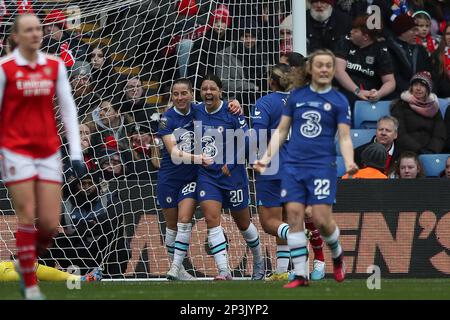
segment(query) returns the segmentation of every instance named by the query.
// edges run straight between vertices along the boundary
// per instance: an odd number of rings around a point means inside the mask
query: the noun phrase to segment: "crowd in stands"
[[[167,98],[171,81],[184,76],[198,86],[200,77],[208,73],[215,73],[223,80],[225,99],[238,99],[248,117],[255,101],[269,90],[267,80],[268,68],[281,61],[293,67],[302,69],[305,61],[292,52],[292,19],[290,1],[286,1],[283,12],[279,12],[279,6],[268,2],[253,7],[249,1],[226,0],[217,5],[201,0],[178,0],[169,11],[175,14],[165,18],[153,12],[159,1],[144,1],[144,5],[110,15],[115,23],[105,27],[122,39],[117,48],[132,56],[133,64],[142,68],[142,75],[125,76],[115,70],[110,48],[98,44],[92,45],[81,41],[80,34],[67,28],[65,13],[54,9],[43,18],[45,38],[42,46],[44,51],[61,56],[68,70],[79,117],[84,160],[94,182],[102,180],[135,180],[156,182],[161,142],[156,134],[160,117],[170,104]],[[450,108],[444,113],[441,104],[450,99],[450,0],[309,0],[306,15],[306,36],[308,54],[319,48],[331,49],[337,57],[335,84],[348,99],[352,108],[359,99],[375,104],[382,100],[392,101],[389,114],[379,119],[374,138],[355,150],[355,160],[361,168],[374,167],[386,177],[406,179],[425,176],[419,156],[425,154],[450,153]],[[111,215],[119,217],[119,210],[104,210],[116,200],[110,194],[102,206],[99,193],[80,192],[91,180],[82,183],[70,186],[75,189],[66,192],[65,207],[75,225],[78,218],[98,209],[104,219],[112,219]],[[146,89],[143,85],[144,80],[158,80],[166,99],[156,105],[147,103]],[[381,9],[381,29],[370,28],[371,18],[368,14],[373,4]],[[450,179],[450,157],[441,176]],[[9,50],[6,36],[1,51],[4,56]],[[99,235],[91,227],[92,239]],[[143,20],[142,28],[133,28]],[[72,247],[77,245],[63,244],[59,247]],[[75,257],[82,257],[86,254],[77,252]],[[158,73],[148,76],[156,68]],[[83,205],[87,202],[92,203],[88,208]],[[91,243],[85,243],[84,247],[90,248]],[[108,243],[114,240],[105,238]]]

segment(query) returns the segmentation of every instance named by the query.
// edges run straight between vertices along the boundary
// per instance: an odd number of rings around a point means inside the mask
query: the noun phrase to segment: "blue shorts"
[[[317,168],[313,169],[305,168],[295,174],[295,175],[288,171],[283,177],[281,187],[281,203],[294,202],[298,202],[306,205],[323,204],[328,204],[332,205],[335,201],[337,186],[337,182],[336,167],[330,167],[328,168]]]
[[[241,188],[233,190],[229,190],[221,188],[209,182],[205,181],[198,181],[197,188],[197,198],[200,202],[208,200],[214,200],[222,203],[222,209],[229,209],[233,211],[244,209],[248,207],[249,203],[249,194],[248,185],[243,185]]]
[[[255,185],[256,187],[256,201],[258,206],[271,207],[280,207],[282,206],[280,194],[281,192],[281,180],[267,180],[259,181],[257,180]]]
[[[157,184],[157,197],[158,203],[160,207],[165,209],[178,207],[178,203],[187,198],[191,198],[197,201],[196,188],[197,183],[195,181],[186,183],[185,181],[171,181],[171,183],[166,182]]]

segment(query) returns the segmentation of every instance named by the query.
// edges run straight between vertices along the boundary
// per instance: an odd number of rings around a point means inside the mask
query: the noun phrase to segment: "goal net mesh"
[[[192,81],[198,98],[199,79],[208,72],[216,73],[224,82],[224,99],[238,98],[248,118],[250,108],[256,99],[268,92],[267,73],[269,66],[278,62],[281,52],[291,50],[289,17],[291,8],[291,1],[271,0],[255,0],[227,1],[226,7],[219,1],[157,1],[102,0],[98,1],[27,1],[44,24],[44,40],[41,50],[60,56],[66,64],[78,110],[84,155],[90,173],[80,181],[74,178],[67,163],[67,142],[64,138],[63,124],[59,126],[62,142],[62,154],[65,163],[61,223],[53,247],[41,258],[39,262],[65,269],[72,265],[80,267],[82,275],[96,267],[102,267],[107,278],[164,278],[170,264],[165,243],[166,225],[156,198],[158,156],[161,143],[155,134],[160,116],[170,105],[170,90],[173,79],[185,76]],[[216,276],[216,267],[208,246],[206,225],[201,210],[196,210],[190,248],[184,266],[189,273],[198,277]],[[250,277],[252,270],[252,255],[229,213],[223,213],[222,224],[227,238],[230,266],[235,277]],[[0,261],[13,259],[15,254],[14,233],[18,224],[6,190],[1,184],[0,194]],[[275,265],[275,239],[264,233],[260,225],[255,205],[254,174],[249,170],[252,218],[259,231],[268,271]],[[5,1],[5,8],[1,10],[2,55],[8,54],[8,37],[14,16],[19,12],[16,1]]]

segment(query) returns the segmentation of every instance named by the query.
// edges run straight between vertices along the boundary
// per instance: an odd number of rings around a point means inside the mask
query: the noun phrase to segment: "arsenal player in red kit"
[[[61,171],[60,139],[58,135],[53,99],[56,94],[70,147],[70,158],[75,172],[80,176],[85,169],[83,164],[76,109],[64,64],[59,58],[44,54],[39,50],[43,35],[42,28],[39,20],[34,14],[24,14],[17,17],[12,28],[11,36],[16,47],[10,55],[0,60],[0,151],[3,157],[1,165],[2,178],[7,188],[18,219],[18,226],[16,234],[17,259],[16,268],[21,275],[22,285],[22,293],[25,299],[42,299],[43,297],[37,285],[35,270],[36,255],[45,250],[51,244],[60,218],[62,170]]]

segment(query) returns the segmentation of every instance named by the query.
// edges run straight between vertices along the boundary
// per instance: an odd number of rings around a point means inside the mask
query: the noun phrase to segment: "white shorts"
[[[32,180],[54,183],[62,183],[62,169],[61,156],[59,151],[52,155],[46,158],[38,158],[36,159],[25,155],[19,154],[3,148],[4,149],[0,149],[0,170],[3,182],[5,185],[9,185]]]

